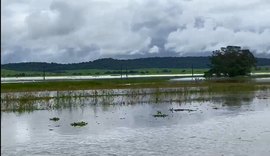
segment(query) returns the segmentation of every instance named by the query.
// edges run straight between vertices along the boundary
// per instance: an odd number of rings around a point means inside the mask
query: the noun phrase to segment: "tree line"
[[[145,58],[133,59],[121,60],[109,58],[100,59],[92,61],[79,63],[65,64],[39,62],[12,63],[1,65],[1,69],[4,69],[20,71],[36,71],[57,72],[61,72],[65,70],[72,70],[91,69],[95,69],[118,70],[127,70],[149,68],[191,68],[192,66],[196,69],[211,68],[211,57],[154,57],[150,58]],[[255,58],[258,66],[270,66],[270,59],[264,58]]]

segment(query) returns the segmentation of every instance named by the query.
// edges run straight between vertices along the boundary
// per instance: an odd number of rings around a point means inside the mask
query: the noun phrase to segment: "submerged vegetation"
[[[157,113],[152,116],[157,117],[167,117],[168,115],[167,114],[163,114],[161,111],[157,111]]]
[[[75,122],[70,124],[71,126],[76,127],[82,127],[87,125],[89,123],[82,121],[80,122]]]
[[[1,93],[10,92],[20,92],[43,91],[65,91],[80,90],[103,89],[118,89],[141,88],[160,88],[183,87],[209,87],[207,86],[213,87],[217,86],[217,88],[228,88],[225,86],[239,86],[237,85],[246,86],[258,86],[260,83],[255,82],[250,78],[243,77],[239,77],[227,79],[225,78],[213,79],[206,81],[196,81],[186,82],[168,81],[171,79],[167,77],[168,78],[134,78],[112,79],[108,80],[104,79],[91,80],[71,81],[52,81],[21,83],[5,83],[1,84]],[[262,83],[260,84],[266,85],[270,85],[269,83]]]
[[[37,91],[41,91],[48,90],[52,91],[59,90],[76,90],[97,89],[106,89],[127,88],[134,88],[132,87],[140,88],[151,87],[166,86],[166,85],[171,86],[170,83],[167,82],[168,78],[130,78],[128,79],[124,78],[122,79],[110,79],[109,81],[105,79],[92,80],[70,81],[53,81],[55,82],[49,81],[42,82],[28,83],[17,83],[1,84],[1,88],[2,92],[18,92]]]
[[[195,111],[197,110],[190,109],[186,109],[178,108],[176,109],[172,108],[169,110],[173,112],[176,111],[174,112],[183,111],[187,111],[190,112]]]
[[[54,117],[49,119],[52,121],[59,121],[61,119],[57,117]]]
[[[124,80],[117,79],[109,80],[74,81],[54,82],[48,82],[17,84],[1,84],[1,111],[13,111],[24,112],[36,110],[44,110],[69,108],[75,106],[79,103],[83,103],[83,101],[87,100],[94,105],[100,104],[105,105],[114,105],[118,104],[131,105],[137,103],[154,103],[169,102],[183,102],[195,100],[198,101],[202,101],[209,100],[209,95],[232,94],[240,94],[253,92],[263,90],[270,90],[270,82],[258,82],[254,81],[249,78],[227,78],[215,79],[197,82],[196,81],[188,82],[177,82],[171,81],[167,78],[143,78],[141,79],[122,79]],[[119,97],[121,97],[122,101],[119,101]]]

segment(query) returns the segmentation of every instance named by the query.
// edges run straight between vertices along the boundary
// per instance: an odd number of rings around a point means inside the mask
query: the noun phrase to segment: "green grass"
[[[1,69],[1,77],[9,77],[14,76],[18,75],[16,76],[31,75],[42,75],[42,72],[37,72],[23,71],[24,72],[18,71],[3,69]]]
[[[249,78],[241,78],[227,79],[216,81],[192,82],[175,82],[167,81],[171,78],[129,78],[127,79],[112,79],[108,80],[104,79],[96,80],[67,81],[52,81],[21,83],[7,83],[1,84],[1,88],[2,92],[18,92],[39,91],[43,91],[45,90],[50,91],[73,90],[103,89],[138,88],[159,88],[182,87],[208,87],[212,91],[227,91],[242,90],[249,91],[257,89],[259,87],[264,86],[268,88],[270,85],[270,83],[264,82],[266,83],[257,83],[249,80]]]
[[[43,76],[43,72],[26,71],[17,71],[13,70],[1,69],[1,77],[19,77],[34,76]],[[50,72],[46,72],[46,76],[63,76],[68,74],[62,73],[56,73]]]
[[[97,75],[120,75],[121,71],[119,70],[113,70],[93,69],[85,69],[83,70],[67,70],[60,72],[46,72],[46,76],[60,76],[81,75],[90,75],[94,76]],[[191,68],[184,69],[172,68],[146,68],[144,69],[133,69],[127,70],[128,71],[128,75],[137,74],[143,75],[156,74],[191,74],[192,72]],[[20,71],[19,71],[1,69],[1,77],[14,77],[33,76],[43,76],[43,72]],[[270,72],[270,67],[268,66],[261,66],[253,69],[252,68],[252,72],[261,73]],[[206,69],[195,69],[193,70],[194,74],[202,74],[208,70],[208,69],[204,68]],[[127,71],[123,68],[122,74],[125,75]]]
[[[56,73],[52,72],[45,72],[46,76],[61,76],[80,75],[93,75],[91,76],[100,75],[120,75],[121,71],[119,70],[113,70],[93,69],[87,69],[85,70],[67,70],[60,72]],[[159,74],[191,74],[191,69],[185,69],[165,68],[148,68],[146,69],[133,69],[127,70],[128,74],[128,75],[132,75],[136,74],[136,75]],[[18,71],[2,69],[1,72],[1,77],[14,77],[33,76],[43,76],[43,72],[36,72],[22,71]],[[194,74],[202,74],[209,69],[194,69]],[[122,70],[122,74],[124,75],[126,74],[126,70]]]
[[[253,72],[261,73],[270,72],[270,66],[259,66],[257,67],[252,69],[252,73]]]
[[[74,90],[95,89],[103,89],[108,88],[106,89],[117,88],[141,87],[145,85],[150,86],[154,85],[157,83],[162,84],[160,83],[165,83],[165,79],[163,78],[151,78],[153,79],[147,78],[141,78],[139,79],[135,78],[129,79],[120,79],[100,80],[70,81],[50,81],[31,83],[19,83],[1,84],[1,88],[2,92],[23,91],[30,91],[51,90]],[[132,84],[131,86],[126,84]]]

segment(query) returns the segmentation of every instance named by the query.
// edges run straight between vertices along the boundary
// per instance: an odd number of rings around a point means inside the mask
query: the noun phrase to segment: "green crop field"
[[[164,74],[191,74],[193,70],[189,69],[179,69],[171,68],[173,69],[167,68],[151,68],[147,69],[138,69],[126,70],[122,70],[122,74],[135,75]],[[47,76],[61,76],[80,75],[119,75],[121,74],[121,70],[108,70],[92,69],[88,69],[86,70],[67,70],[59,72],[45,72],[46,77]],[[15,77],[34,76],[42,76],[43,72],[18,71],[2,69],[1,72],[1,77]],[[193,72],[195,74],[202,74],[209,69],[194,69]]]
[[[129,74],[127,75],[143,75],[168,74],[190,74],[192,73],[192,69],[190,68],[185,69],[185,68],[181,69],[171,68],[147,68],[143,69],[122,70],[123,75]],[[102,75],[121,75],[121,70],[113,70],[93,69],[86,69],[84,70],[68,70],[55,72],[51,72],[45,71],[45,75],[48,76],[62,76],[89,75],[93,76]],[[18,71],[3,69],[1,69],[1,77],[16,77],[37,76],[43,76],[43,72],[42,71],[38,72],[32,71]],[[270,67],[268,66],[261,66],[256,68],[255,68],[251,71],[257,73],[265,73],[269,72],[270,74]],[[206,69],[193,69],[194,74],[202,74],[208,70],[208,69],[204,68]]]

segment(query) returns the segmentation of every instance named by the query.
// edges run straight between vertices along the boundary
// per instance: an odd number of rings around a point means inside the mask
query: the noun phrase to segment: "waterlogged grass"
[[[243,91],[241,92],[250,91],[254,91],[259,90],[263,88],[263,86],[254,84],[238,83],[215,83],[213,84],[209,83],[207,92],[236,92]],[[270,88],[270,86],[268,85],[266,86],[264,86]]]
[[[53,90],[74,90],[95,89],[103,89],[124,88],[140,87],[147,86],[154,86],[158,85],[165,84],[167,79],[163,78],[132,78],[126,79],[125,78],[121,79],[99,80],[74,81],[58,81],[50,82],[50,81],[31,83],[21,83],[5,84],[1,84],[1,88],[2,92],[12,92],[16,91],[17,92],[37,91],[48,90],[52,91]]]
[[[265,82],[263,83],[257,83],[245,78],[225,79],[196,82],[175,82],[167,81],[167,78],[147,78],[143,79],[126,79],[122,80],[118,79],[112,80],[73,81],[53,82],[30,83],[20,84],[1,84],[2,93],[1,94],[1,111],[9,110],[22,112],[27,111],[31,111],[39,109],[60,109],[72,107],[84,99],[91,98],[93,104],[101,103],[104,105],[120,104],[123,102],[113,102],[115,97],[122,96],[127,100],[122,103],[127,104],[134,104],[140,102],[141,97],[150,96],[147,102],[156,103],[164,102],[164,99],[171,97],[170,102],[193,101],[206,101],[210,99],[204,96],[206,95],[223,94],[231,94],[248,93],[260,90],[270,90],[270,83]],[[116,93],[113,89],[124,89],[121,91]],[[49,91],[56,91],[52,97]],[[40,103],[44,103],[45,107],[40,108]],[[191,97],[196,94],[200,94],[195,98]],[[38,91],[43,91],[40,93],[36,92]]]
[[[1,97],[1,111],[11,111],[26,112],[30,112],[34,110],[45,110],[57,109],[76,108],[80,106],[86,102],[95,105],[107,106],[114,105],[131,105],[141,103],[170,103],[174,102],[179,103],[184,103],[194,101],[198,101],[203,102],[211,100],[214,100],[210,98],[219,95],[235,95],[241,101],[233,103],[238,103],[243,100],[248,100],[254,98],[254,91],[261,90],[270,90],[270,87],[266,88],[264,86],[252,87],[248,87],[239,91],[239,87],[229,85],[221,89],[221,85],[209,87],[195,87],[171,88],[165,89],[167,88],[151,89],[140,89],[120,90],[121,94],[114,92],[111,90],[99,90],[98,94],[95,94],[96,90],[93,91],[89,94],[84,93],[84,91],[80,91],[82,95],[74,94],[69,94],[73,92],[71,91],[62,93],[60,92],[52,96],[41,95],[31,92],[27,92],[22,95],[18,97],[15,96],[11,93],[5,94],[7,95]],[[251,96],[249,98],[240,96],[245,95]],[[234,97],[229,99],[230,100],[234,100]],[[118,101],[120,96],[122,100]]]
[[[51,121],[55,121],[55,122],[60,120],[60,118],[56,117],[50,118]]]
[[[70,124],[71,126],[76,127],[82,127],[87,125],[89,123],[82,121],[80,122],[75,122]]]
[[[168,115],[161,112],[162,111],[157,111],[157,113],[152,116],[155,117],[167,117]]]
[[[209,87],[209,91],[232,91],[236,90],[243,91],[250,91],[260,89],[264,86],[265,88],[269,88],[270,83],[265,82],[263,83],[257,83],[252,81],[248,78],[221,79],[217,80],[213,80],[198,82],[175,82],[169,81],[170,78],[122,78],[124,79],[96,80],[74,81],[49,81],[30,83],[7,83],[1,84],[1,93],[10,92],[19,92],[42,91],[57,91],[80,90],[103,89],[114,89],[137,88],[163,88],[182,87],[186,87],[187,89],[190,87]]]

